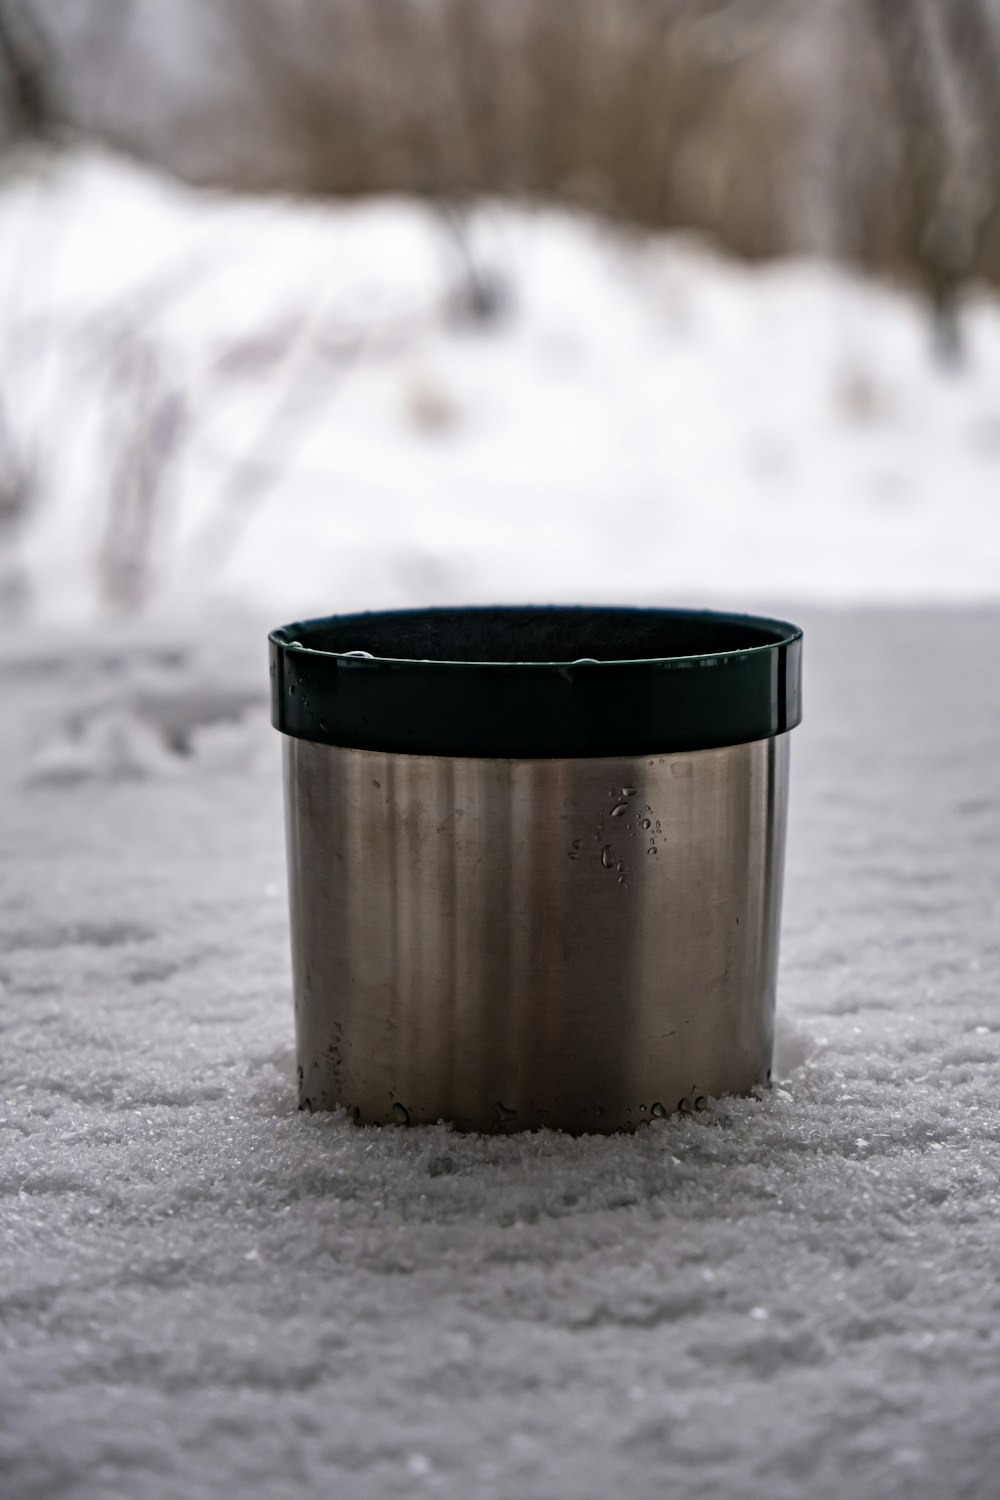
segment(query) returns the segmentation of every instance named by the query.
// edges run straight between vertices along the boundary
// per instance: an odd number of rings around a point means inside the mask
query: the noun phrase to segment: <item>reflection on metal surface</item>
[[[285,740],[286,798],[300,1102],[307,1109],[347,1107],[359,1122],[412,1123],[452,1120],[459,1128],[501,1131],[546,1125],[574,1131],[630,1129],[651,1117],[704,1108],[708,1096],[746,1091],[768,1079],[771,1061],[787,785],[788,735],[742,745],[662,757],[522,761],[411,756]]]

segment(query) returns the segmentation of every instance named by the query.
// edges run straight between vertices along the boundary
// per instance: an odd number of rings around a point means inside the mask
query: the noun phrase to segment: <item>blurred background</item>
[[[0,613],[9,620],[153,619],[234,606],[273,618],[394,604],[573,599],[778,606],[783,600],[955,601],[996,596],[1000,572],[1000,0],[295,0],[0,0]]]

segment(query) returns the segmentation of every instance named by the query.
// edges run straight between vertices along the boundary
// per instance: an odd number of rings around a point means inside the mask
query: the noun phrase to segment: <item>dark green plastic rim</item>
[[[480,606],[359,613],[295,622],[270,634],[272,722],[283,734],[317,743],[398,753],[486,758],[573,758],[689,751],[750,742],[788,731],[801,721],[801,629],[787,622],[756,616],[708,611],[592,606]],[[562,659],[532,659],[533,645]],[[358,649],[373,651],[370,658],[346,655]],[[506,659],[513,650],[529,659]]]

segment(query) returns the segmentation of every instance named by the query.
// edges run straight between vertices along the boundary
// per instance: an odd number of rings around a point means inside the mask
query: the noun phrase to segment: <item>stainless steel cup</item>
[[[711,1095],[746,1092],[770,1079],[788,776],[788,731],[799,722],[801,631],[783,622],[705,612],[582,608],[419,610],[337,617],[287,626],[271,634],[273,721],[285,734],[285,784],[300,1106],[311,1110],[345,1106],[360,1123],[452,1121],[458,1128],[499,1131],[547,1126],[578,1132],[633,1128],[653,1117],[702,1108]]]

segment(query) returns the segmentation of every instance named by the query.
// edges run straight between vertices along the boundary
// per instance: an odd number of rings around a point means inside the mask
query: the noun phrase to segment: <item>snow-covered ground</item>
[[[751,267],[726,261],[679,237],[642,238],[564,213],[485,204],[469,218],[474,254],[507,291],[508,311],[488,328],[465,323],[450,307],[460,276],[457,243],[439,215],[406,200],[325,207],[204,197],[116,160],[81,153],[0,191],[0,243],[5,357],[0,382],[21,465],[32,470],[35,495],[18,556],[42,615],[92,616],[124,567],[148,572],[150,608],[170,615],[221,598],[283,617],[370,605],[491,600],[720,601],[968,599],[1000,590],[1000,301],[974,294],[962,314],[968,361],[958,370],[934,362],[926,309],[913,297],[814,261]]]
[[[779,1500],[991,1500],[1000,1468],[1000,1236],[1000,608],[1000,526],[1000,308],[984,295],[965,308],[966,366],[935,366],[924,313],[909,297],[817,264],[739,267],[679,239],[641,240],[559,213],[484,206],[473,217],[478,253],[509,285],[508,314],[486,329],[455,315],[455,243],[427,210],[404,202],[322,208],[203,199],[111,160],[82,155],[0,189],[4,401],[31,504],[5,568],[28,583],[33,610],[0,640],[0,1486],[4,1500],[198,1500],[211,1496],[583,1500],[675,1494]],[[727,1101],[625,1138],[457,1137],[442,1127],[375,1131],[295,1112],[277,738],[266,724],[264,627],[315,609],[521,598],[786,603],[806,627],[806,722],[795,734],[777,1088],[763,1101]],[[104,619],[108,594],[126,578],[149,592],[142,620]]]
[[[1000,1458],[1000,897],[1000,673],[1000,611],[807,612],[808,718],[793,740],[793,799],[781,989],[781,1084],[764,1101],[722,1101],[702,1115],[656,1122],[633,1138],[459,1137],[441,1127],[373,1130],[294,1109],[277,743],[264,718],[260,631],[221,633],[195,647],[148,636],[128,646],[88,634],[72,647],[39,637],[0,646],[0,1483],[4,1500],[155,1500],[445,1497],[449,1500],[640,1500],[679,1493],[709,1500],[992,1500]]]

